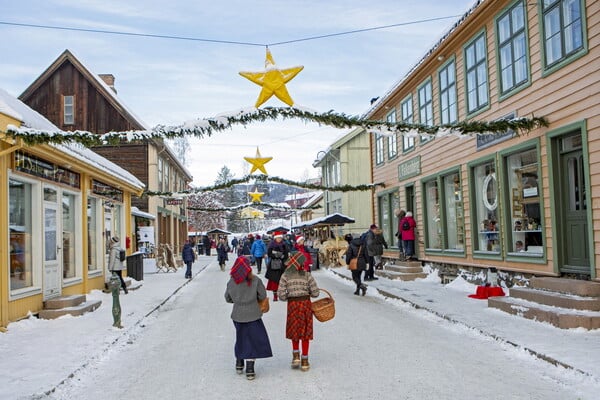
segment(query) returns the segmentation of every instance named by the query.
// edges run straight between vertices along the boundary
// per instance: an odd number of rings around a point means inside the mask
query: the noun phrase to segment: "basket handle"
[[[330,292],[325,289],[319,288],[319,291],[325,292],[329,297],[329,298],[333,299],[333,298]]]

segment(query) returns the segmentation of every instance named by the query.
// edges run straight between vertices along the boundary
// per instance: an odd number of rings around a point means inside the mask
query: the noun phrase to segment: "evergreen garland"
[[[265,210],[281,210],[285,211],[302,210],[309,210],[323,208],[319,205],[304,207],[285,207],[277,204],[264,202],[254,202],[252,203],[247,203],[232,207],[213,208],[195,207],[186,207],[187,210],[193,211],[216,212],[238,211],[243,209],[247,207],[252,207],[259,208]]]
[[[142,196],[155,196],[178,197],[185,195],[191,195],[203,192],[215,191],[232,187],[234,185],[246,183],[251,180],[259,181],[265,183],[271,181],[296,187],[315,190],[326,190],[332,192],[366,191],[371,190],[378,186],[385,187],[384,183],[364,184],[354,186],[350,185],[335,186],[329,187],[322,185],[303,182],[299,182],[282,178],[261,174],[256,175],[247,175],[241,178],[229,180],[229,181],[212,186],[197,188],[176,192],[145,191]],[[253,204],[261,204],[259,203],[250,203]]]
[[[26,145],[79,143],[87,147],[106,145],[114,145],[151,139],[172,139],[189,135],[199,138],[210,136],[214,133],[230,129],[233,124],[247,125],[253,122],[281,119],[300,119],[306,122],[310,121],[338,128],[347,128],[362,127],[368,130],[374,130],[378,133],[392,134],[397,133],[402,135],[412,131],[428,135],[433,135],[451,132],[464,135],[477,134],[490,134],[513,130],[517,135],[521,132],[528,132],[536,128],[549,125],[545,117],[520,118],[488,122],[482,121],[465,121],[454,124],[429,126],[399,122],[393,123],[384,121],[366,120],[356,116],[350,116],[333,112],[319,113],[292,107],[267,107],[258,109],[242,110],[234,114],[189,121],[181,125],[175,126],[158,125],[150,130],[115,132],[110,132],[100,135],[85,131],[47,131],[9,125],[6,132],[2,132],[8,137],[22,140]]]

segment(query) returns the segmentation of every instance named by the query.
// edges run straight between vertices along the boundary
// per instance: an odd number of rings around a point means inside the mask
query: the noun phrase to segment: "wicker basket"
[[[326,293],[329,297],[323,298],[312,302],[312,309],[313,313],[317,320],[321,322],[325,322],[334,318],[335,314],[335,304],[334,300],[331,295],[327,290],[323,289],[318,289],[321,291]]]

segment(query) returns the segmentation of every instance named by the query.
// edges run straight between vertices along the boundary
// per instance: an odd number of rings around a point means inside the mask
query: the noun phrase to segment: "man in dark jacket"
[[[187,240],[184,245],[182,252],[182,257],[183,261],[186,265],[186,269],[185,278],[190,279],[192,278],[192,265],[195,261],[195,254],[192,246],[189,240]]]
[[[372,224],[369,230],[362,234],[360,238],[363,248],[367,256],[368,262],[368,267],[365,273],[364,281],[378,280],[378,278],[374,276],[374,268],[375,264],[374,257],[368,253],[368,244],[373,241],[374,235],[374,231],[378,227],[374,224]]]
[[[348,234],[343,238],[348,242],[349,246],[346,252],[346,264],[350,266],[350,262],[353,258],[357,258],[357,268],[351,271],[353,281],[356,283],[356,289],[353,295],[358,295],[361,290],[363,295],[365,295],[367,288],[361,281],[361,274],[366,268],[368,260],[368,257],[366,253],[366,249],[360,238],[353,238],[351,234]]]

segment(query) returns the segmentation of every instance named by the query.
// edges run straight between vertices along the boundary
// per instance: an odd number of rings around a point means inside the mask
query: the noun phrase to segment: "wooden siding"
[[[65,61],[47,80],[43,81],[36,90],[20,99],[32,108],[48,118],[53,124],[63,130],[84,130],[101,134],[111,131],[123,131],[140,129],[144,128],[136,123],[125,118],[119,110],[101,93],[95,87],[71,62]],[[74,124],[65,125],[63,118],[63,95],[74,95]]]
[[[415,151],[400,156],[395,160],[373,167],[373,182],[384,181],[388,187],[398,184],[397,170],[398,164],[417,156],[421,156],[421,175],[399,183],[401,187],[406,184],[415,183],[418,229],[423,234],[421,179],[451,168],[460,167],[465,220],[466,256],[459,261],[454,257],[424,255],[422,237],[417,245],[422,258],[434,261],[475,265],[488,265],[487,261],[474,258],[471,237],[477,233],[472,231],[470,216],[468,171],[467,163],[531,140],[539,141],[541,195],[544,208],[544,231],[547,250],[547,262],[543,264],[497,261],[493,262],[502,269],[532,272],[543,274],[556,274],[552,244],[554,230],[550,198],[553,194],[550,185],[548,152],[546,134],[551,131],[576,122],[586,120],[589,150],[590,196],[588,207],[592,207],[593,227],[595,254],[596,277],[600,276],[600,152],[600,118],[597,114],[600,104],[600,2],[586,1],[588,53],[552,73],[544,75],[540,45],[538,3],[526,3],[528,25],[530,85],[499,102],[494,18],[512,1],[497,1],[477,11],[473,21],[480,21],[455,32],[452,39],[446,42],[409,77],[402,86],[374,111],[372,119],[384,119],[389,107],[400,107],[400,101],[409,94],[413,95],[415,122],[418,122],[418,100],[415,88],[426,79],[432,78],[435,124],[440,122],[438,80],[437,72],[440,65],[436,55],[444,54],[446,61],[453,56],[456,64],[457,90],[459,120],[466,120],[463,46],[485,27],[486,36],[490,108],[476,115],[477,120],[494,120],[516,110],[518,116],[547,116],[551,127],[539,129],[491,147],[477,151],[474,137],[460,140],[454,137],[439,138],[422,145],[417,138]],[[371,147],[375,145],[373,136]]]

